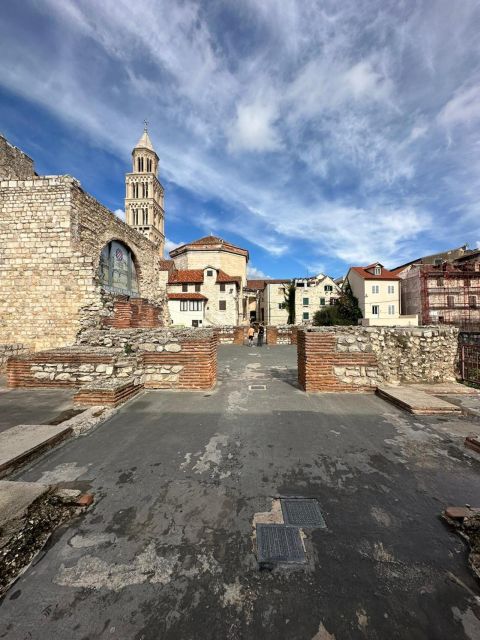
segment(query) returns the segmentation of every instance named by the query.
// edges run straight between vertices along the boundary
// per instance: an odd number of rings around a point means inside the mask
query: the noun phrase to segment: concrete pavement
[[[96,504],[84,515],[57,532],[41,558],[14,584],[0,607],[0,639],[83,640],[101,638],[157,640],[236,639],[341,640],[353,638],[472,639],[480,637],[479,588],[467,566],[465,545],[439,519],[440,510],[448,504],[476,503],[480,494],[480,464],[478,455],[462,450],[462,432],[473,428],[464,417],[420,417],[404,413],[373,395],[345,394],[306,395],[296,387],[296,347],[282,346],[257,348],[221,346],[218,389],[209,393],[147,392],[132,401],[107,422],[85,436],[65,443],[17,477],[26,481],[78,483],[96,493]],[[308,563],[300,569],[258,571],[252,540],[252,522],[256,513],[270,510],[274,497],[291,495],[318,498],[328,529],[312,531],[305,541]]]

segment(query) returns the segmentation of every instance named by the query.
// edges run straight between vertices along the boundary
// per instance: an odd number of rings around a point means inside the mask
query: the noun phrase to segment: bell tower
[[[125,208],[126,222],[149,239],[158,247],[159,252],[163,258],[165,240],[164,231],[164,189],[157,177],[158,173],[159,158],[154,149],[147,130],[146,120],[143,134],[132,152],[132,172],[126,174],[126,187]]]

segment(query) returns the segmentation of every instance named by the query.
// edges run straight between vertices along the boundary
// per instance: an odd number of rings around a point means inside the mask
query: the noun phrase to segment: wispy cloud
[[[136,20],[128,0],[85,0],[81,3],[70,0],[25,1],[20,8],[5,13],[0,28],[2,47],[0,83],[5,89],[43,107],[85,136],[91,144],[108,149],[126,160],[146,116],[160,156],[162,176],[189,192],[194,207],[175,216],[175,234],[188,240],[192,224],[208,233],[233,234],[258,248],[260,258],[271,261],[296,259],[314,267],[367,262],[377,258],[391,265],[430,250],[479,238],[478,197],[480,182],[478,135],[480,124],[480,5],[474,0],[457,3],[454,14],[447,0],[396,3],[373,0],[316,1],[312,0],[242,0],[236,3],[175,2],[144,0],[136,4]]]

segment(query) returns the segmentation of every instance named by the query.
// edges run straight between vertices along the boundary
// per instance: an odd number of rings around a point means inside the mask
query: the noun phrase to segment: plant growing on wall
[[[288,314],[287,324],[295,324],[295,286],[293,282],[285,289],[285,293],[284,295],[285,299],[285,303]]]

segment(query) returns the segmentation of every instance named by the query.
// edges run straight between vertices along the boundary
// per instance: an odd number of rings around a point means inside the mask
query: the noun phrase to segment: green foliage
[[[286,288],[285,295],[285,304],[288,314],[287,324],[295,324],[295,286],[293,282]]]
[[[126,343],[124,347],[124,351],[126,355],[131,355],[134,351],[131,344],[127,343]]]
[[[353,325],[357,325],[360,318],[362,318],[362,314],[358,304],[358,299],[354,296],[348,281],[340,297],[335,305],[327,306],[322,308],[314,314],[313,321],[313,326]]]

